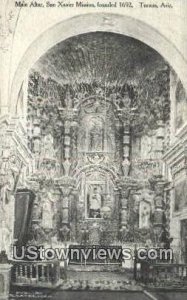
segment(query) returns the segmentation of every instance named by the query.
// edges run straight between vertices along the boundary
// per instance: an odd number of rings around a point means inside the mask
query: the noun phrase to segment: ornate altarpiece
[[[111,85],[107,90],[101,86],[78,86],[76,95],[72,90],[70,85],[63,88],[63,99],[58,93],[62,93],[62,88],[54,80],[50,80],[50,95],[42,86],[46,86],[45,79],[38,73],[33,71],[30,76],[29,86],[28,125],[29,146],[35,158],[36,172],[28,179],[28,187],[34,191],[36,196],[34,205],[32,227],[29,243],[43,243],[52,244],[62,242],[86,244],[111,244],[129,242],[144,242],[152,238],[152,243],[157,243],[164,229],[164,189],[166,183],[162,176],[162,158],[168,114],[167,109],[168,95],[165,89],[161,98],[166,104],[152,100],[153,113],[155,117],[154,109],[161,112],[153,122],[153,117],[144,119],[148,109],[146,105],[144,111],[140,100],[143,96],[136,86],[124,85],[118,94]],[[169,71],[163,70],[162,79],[168,84]],[[160,84],[157,77],[154,83],[156,87]],[[145,217],[142,207],[146,209]],[[139,218],[147,218],[145,222]],[[165,104],[166,111],[162,111]]]

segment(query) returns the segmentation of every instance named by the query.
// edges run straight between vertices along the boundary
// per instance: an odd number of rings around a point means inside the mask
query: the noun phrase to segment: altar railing
[[[12,268],[11,277],[11,282],[13,285],[22,286],[45,287],[54,287],[58,285],[60,278],[60,266],[58,261],[25,261],[15,261],[15,260],[11,262],[13,266]]]
[[[148,285],[152,285],[158,287],[169,287],[167,286],[176,287],[187,287],[187,264],[162,263],[156,263],[154,264],[147,261],[143,261],[145,262],[141,262],[140,267],[136,274],[136,280]]]

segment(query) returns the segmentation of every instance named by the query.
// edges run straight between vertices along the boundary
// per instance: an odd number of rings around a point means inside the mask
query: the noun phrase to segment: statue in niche
[[[104,199],[103,198],[103,189],[101,185],[94,185],[90,187],[90,191],[88,193],[87,197],[87,201],[88,217],[91,218],[100,218],[102,217],[101,210],[103,206]]]
[[[70,240],[70,228],[66,225],[68,224],[64,224],[60,230],[61,234],[62,241],[66,242]]]
[[[18,167],[18,163],[16,157],[14,153],[10,153],[10,156],[4,157],[0,167],[0,242],[0,251],[4,249],[9,256],[10,252],[10,246],[13,239],[14,214],[14,209],[15,201],[14,194],[16,190],[19,178],[21,168]]]
[[[44,136],[42,144],[43,144],[42,150],[41,153],[42,158],[49,159],[55,159],[56,157],[56,152],[54,148],[54,140],[52,135],[50,134],[48,134]]]
[[[73,108],[73,100],[71,96],[69,89],[66,96],[66,97],[64,101],[65,101],[66,109],[69,110]]]
[[[53,227],[53,219],[54,207],[54,203],[53,194],[52,196],[51,192],[45,192],[43,197],[44,197],[43,201],[42,212],[42,227],[48,229],[52,229]]]
[[[153,136],[148,135],[144,135],[141,139],[141,158],[144,159],[150,159],[154,158],[153,155],[154,146],[153,143]]]
[[[126,178],[128,176],[130,171],[131,163],[127,157],[125,157],[122,163],[122,168],[123,174]]]
[[[178,129],[184,125],[186,121],[187,115],[187,96],[184,88],[181,82],[182,81],[179,81],[176,87],[176,112],[175,116],[176,115],[175,119],[176,129]]]
[[[149,202],[145,200],[143,200],[140,202],[139,213],[139,228],[149,228],[150,226],[151,211],[151,207]]]
[[[19,168],[17,162],[16,156],[13,154],[12,153],[9,157],[4,159],[1,165],[0,170],[2,179],[2,183],[0,191],[0,199],[4,205],[10,202],[11,195],[15,190],[17,183],[18,176],[19,172]]]
[[[58,165],[57,164],[57,150],[55,150],[54,144],[54,140],[52,135],[50,134],[48,134],[43,137],[41,155],[40,153],[41,163],[42,161],[41,166],[42,168],[45,173],[46,177],[49,179],[53,178],[57,170]]]
[[[70,174],[71,163],[69,159],[67,159],[63,162],[64,174],[65,176],[69,176]]]
[[[91,151],[103,151],[104,149],[104,132],[103,123],[101,119],[99,118],[92,118],[90,121],[88,132],[88,150]]]

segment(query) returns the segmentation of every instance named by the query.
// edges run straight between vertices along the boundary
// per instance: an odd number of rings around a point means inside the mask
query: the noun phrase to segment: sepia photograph
[[[0,5],[0,300],[36,299],[67,300],[187,300],[187,25],[187,0],[153,1],[107,1],[44,0],[30,1],[1,0]]]

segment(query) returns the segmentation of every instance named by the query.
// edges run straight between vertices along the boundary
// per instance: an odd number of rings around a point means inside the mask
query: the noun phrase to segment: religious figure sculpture
[[[10,252],[10,247],[13,240],[14,213],[14,204],[15,206],[14,199],[15,201],[14,195],[18,183],[19,175],[20,171],[17,164],[16,156],[12,153],[7,157],[3,157],[0,168],[0,205],[0,238],[0,252],[4,250],[9,256]]]
[[[71,96],[69,89],[67,92],[66,98],[64,99],[67,111],[68,110],[69,110],[73,108],[73,100]]]
[[[153,146],[154,146],[153,143],[153,137],[149,135],[144,135],[141,139],[141,155],[142,159],[152,159],[153,157],[153,149],[154,151]]]
[[[16,158],[14,154],[13,154],[8,157],[9,158],[4,158],[1,164],[0,170],[1,174],[2,182],[0,189],[0,198],[4,205],[10,202],[10,197],[11,195],[15,190],[16,185],[17,181],[17,176],[19,172],[19,170],[17,164]]]
[[[129,175],[131,163],[127,157],[125,157],[122,163],[122,167],[123,175],[126,177]]]
[[[53,220],[54,204],[54,200],[51,193],[49,192],[45,192],[47,193],[44,193],[43,205],[42,210],[42,227],[46,229],[52,229],[53,227]]]
[[[103,198],[102,191],[102,187],[100,186],[95,185],[92,189],[90,195],[89,193],[87,197],[88,205],[88,217],[91,218],[101,218],[101,209],[103,205]]]
[[[69,176],[70,172],[71,164],[69,160],[70,159],[66,159],[63,163],[64,173],[65,176]]]
[[[149,228],[150,223],[151,211],[151,207],[149,202],[145,200],[143,200],[140,202],[139,215],[139,227],[142,228]]]
[[[70,241],[70,228],[66,225],[68,224],[64,224],[60,230],[62,239],[62,241],[67,242],[69,239]]]
[[[90,121],[91,123],[89,131],[89,144],[88,150],[91,151],[103,151],[104,149],[104,131],[102,122],[100,119],[92,118]]]
[[[45,135],[42,142],[42,149],[40,155],[41,167],[43,170],[44,175],[45,173],[46,178],[50,180],[52,178],[53,178],[57,170],[57,156],[56,154],[57,150],[55,150],[53,137],[50,133],[46,135]]]
[[[53,137],[50,133],[46,135],[45,135],[43,139],[43,148],[41,152],[42,158],[49,159],[54,159],[56,155],[54,147],[54,142]]]

